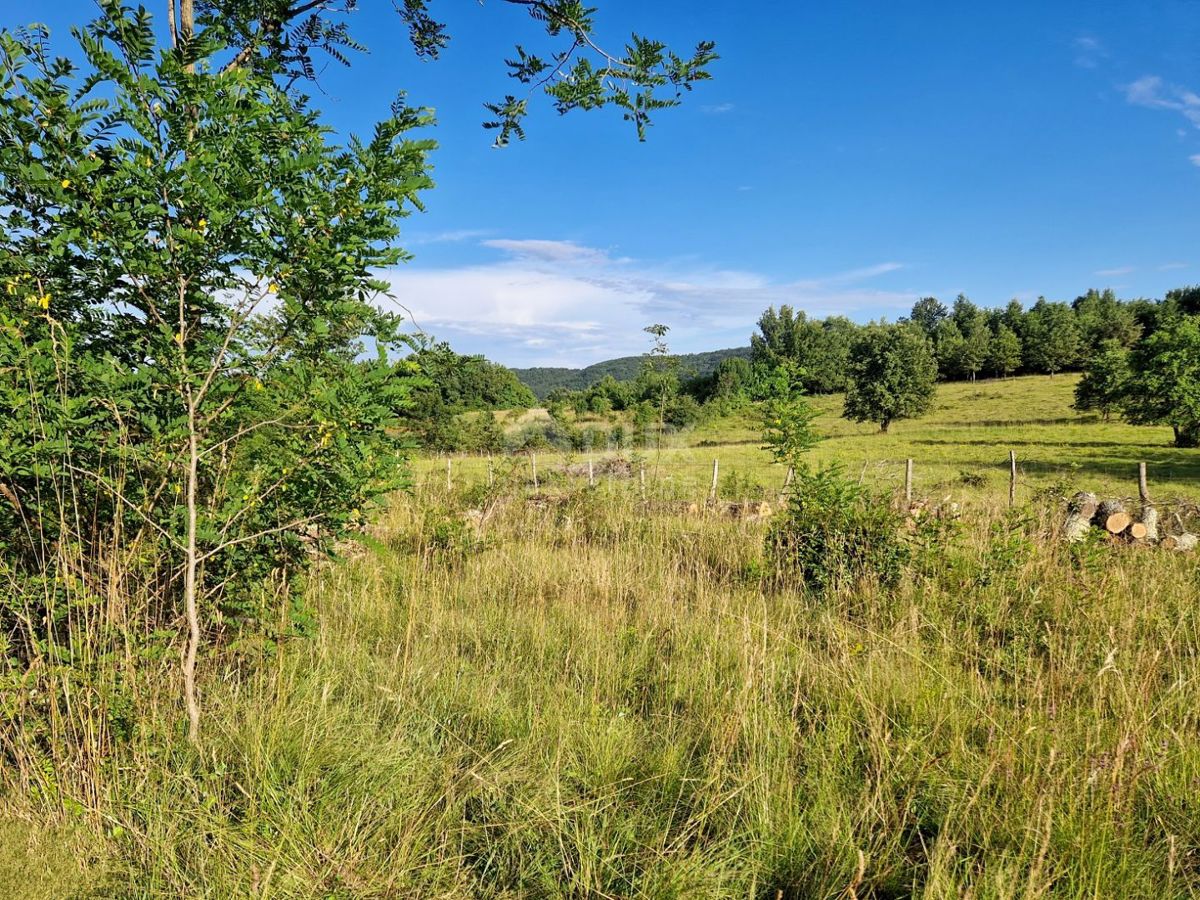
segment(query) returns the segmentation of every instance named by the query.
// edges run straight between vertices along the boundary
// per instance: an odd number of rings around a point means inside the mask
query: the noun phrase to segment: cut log
[[[1081,541],[1085,538],[1097,509],[1097,500],[1096,495],[1088,492],[1078,492],[1068,501],[1067,516],[1063,531],[1065,540],[1069,543],[1075,543]]]
[[[1189,552],[1196,549],[1197,545],[1200,540],[1197,535],[1185,532],[1181,534],[1166,536],[1161,542],[1163,547],[1170,550],[1174,550],[1178,552]]]
[[[1130,539],[1136,541],[1144,541],[1147,537],[1148,530],[1145,524],[1140,522],[1134,522],[1128,526],[1127,534]]]
[[[1132,517],[1126,512],[1122,501],[1115,499],[1107,499],[1098,503],[1093,519],[1094,525],[1107,531],[1111,534],[1120,534],[1132,523]]]
[[[1146,532],[1144,539],[1148,542],[1152,543],[1157,542],[1159,538],[1158,521],[1158,511],[1153,505],[1145,505],[1142,510],[1141,525],[1145,528]]]
[[[1120,534],[1130,527],[1133,521],[1131,516],[1127,513],[1122,511],[1110,514],[1103,520],[1102,525],[1106,531],[1112,534]]]

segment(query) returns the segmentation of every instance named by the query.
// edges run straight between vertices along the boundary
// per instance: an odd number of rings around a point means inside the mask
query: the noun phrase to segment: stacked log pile
[[[1080,491],[1068,500],[1063,532],[1064,539],[1069,543],[1082,542],[1095,528],[1111,539],[1133,544],[1149,545],[1156,544],[1166,549],[1187,552],[1197,548],[1200,538],[1186,530],[1179,516],[1175,515],[1176,531],[1160,538],[1159,514],[1149,497],[1143,469],[1139,478],[1140,509],[1136,518],[1121,499],[1098,499],[1094,493]]]

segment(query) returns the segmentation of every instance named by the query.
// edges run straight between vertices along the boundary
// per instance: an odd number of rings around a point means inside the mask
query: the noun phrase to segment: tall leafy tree
[[[1104,421],[1108,421],[1112,413],[1118,409],[1125,400],[1131,375],[1129,351],[1116,340],[1110,340],[1104,343],[1099,351],[1090,357],[1085,367],[1083,376],[1075,388],[1075,408],[1082,411],[1093,410],[1098,411]]]
[[[1023,356],[1021,342],[1015,331],[1001,320],[997,323],[988,346],[986,366],[993,374],[1006,378],[1020,368]]]
[[[1,642],[32,667],[56,646],[74,646],[66,631],[93,592],[151,597],[138,624],[146,636],[183,619],[183,692],[191,739],[198,740],[200,711],[197,665],[203,643],[241,625],[286,620],[271,604],[294,601],[291,576],[361,519],[363,506],[404,479],[403,455],[391,429],[418,383],[416,373],[395,369],[391,359],[405,347],[396,318],[380,311],[387,285],[372,274],[407,258],[398,245],[399,223],[428,189],[429,113],[398,102],[368,136],[337,144],[301,89],[323,53],[341,62],[359,46],[346,21],[358,0],[167,0],[169,45],[161,48],[148,11],[101,0],[101,17],[79,32],[85,67],[52,54],[44,29],[0,34],[0,382],[0,537],[7,585],[24,599],[0,607]],[[522,137],[529,96],[541,90],[559,112],[615,107],[643,138],[652,116],[706,77],[715,53],[708,42],[681,58],[656,41],[636,36],[621,50],[605,50],[594,41],[594,11],[570,0],[505,0],[528,15],[548,48],[540,55],[519,47],[508,68],[526,94],[489,105],[498,144]],[[395,7],[418,55],[435,57],[449,39],[424,0],[404,0]]]
[[[1131,352],[1130,367],[1133,372],[1125,392],[1124,413],[1129,421],[1140,424],[1163,424],[1172,426],[1176,447],[1193,448],[1200,446],[1200,316],[1178,315],[1138,343]]]
[[[1025,325],[1023,337],[1026,364],[1032,370],[1053,375],[1077,364],[1082,346],[1079,326],[1071,307],[1064,303],[1050,302],[1041,297],[1025,316]]]
[[[940,322],[947,318],[949,312],[944,304],[934,297],[923,297],[914,304],[910,313],[909,320],[921,328],[928,337],[933,337]]]
[[[848,374],[849,382],[843,413],[844,417],[859,422],[877,422],[880,426],[880,431],[886,433],[893,421],[918,417],[928,411],[934,400],[937,375],[937,366],[928,340],[920,330],[914,326],[877,324],[864,327],[854,340]]]
[[[951,318],[957,326],[962,337],[962,343],[958,350],[955,368],[960,375],[974,381],[978,372],[983,368],[987,358],[988,347],[991,337],[986,314],[964,295],[960,294],[957,298],[952,309]]]
[[[1122,347],[1130,347],[1140,335],[1142,329],[1136,318],[1134,308],[1128,304],[1122,304],[1112,290],[1097,291],[1092,289],[1072,303],[1079,324],[1083,345],[1089,348],[1098,348],[1107,342],[1114,342]]]

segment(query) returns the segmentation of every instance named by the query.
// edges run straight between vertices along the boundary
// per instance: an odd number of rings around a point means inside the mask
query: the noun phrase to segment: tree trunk
[[[880,433],[888,434],[890,423],[890,419],[883,419],[880,424]]]
[[[189,723],[188,738],[193,745],[198,744],[200,712],[196,689],[196,667],[200,637],[197,591],[198,559],[197,539],[198,521],[197,488],[199,454],[196,409],[191,397],[188,397],[188,468],[186,478],[186,534],[184,588],[185,613],[188,629],[188,636],[183,664],[184,696]]]
[[[1200,447],[1200,423],[1187,426],[1180,426],[1176,425],[1172,426],[1174,434],[1174,443],[1177,448],[1181,448],[1190,449]]]

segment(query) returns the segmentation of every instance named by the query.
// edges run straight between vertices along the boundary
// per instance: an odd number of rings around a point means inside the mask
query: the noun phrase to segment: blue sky
[[[857,320],[903,315],[917,296],[967,294],[981,304],[1072,298],[1090,287],[1112,287],[1122,296],[1160,296],[1167,288],[1200,281],[1200,5],[1195,2],[1012,2],[1005,4],[732,2],[597,0],[600,39],[613,45],[634,28],[683,49],[711,37],[722,56],[713,74],[680,108],[660,114],[646,144],[613,111],[558,117],[542,105],[528,123],[529,140],[503,151],[491,149],[481,103],[514,91],[501,64],[516,40],[537,48],[537,34],[520,11],[497,1],[433,0],[433,10],[448,21],[452,42],[439,63],[417,61],[407,49],[389,1],[365,0],[351,27],[372,49],[349,69],[328,65],[314,99],[338,130],[367,132],[399,88],[437,112],[436,189],[427,196],[428,211],[407,221],[404,240],[416,259],[389,276],[417,325],[463,352],[480,352],[511,365],[580,365],[647,349],[643,325],[669,324],[673,350],[689,351],[744,344],[766,305],[788,303],[820,316],[839,312]],[[0,0],[0,25],[11,26],[36,17],[58,30],[92,15],[90,0],[37,4]]]

